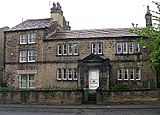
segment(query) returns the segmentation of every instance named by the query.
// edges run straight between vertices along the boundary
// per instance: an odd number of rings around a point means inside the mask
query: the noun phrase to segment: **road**
[[[38,105],[0,105],[0,115],[160,115],[160,106],[158,105],[109,105],[111,106],[103,105],[88,105],[64,106],[56,106]]]

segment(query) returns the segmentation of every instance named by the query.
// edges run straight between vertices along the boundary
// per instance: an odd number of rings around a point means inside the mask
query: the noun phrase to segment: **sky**
[[[52,3],[55,2],[59,2],[62,7],[63,13],[67,21],[69,21],[72,30],[88,29],[92,29],[113,28],[125,28],[132,27],[132,23],[138,24],[138,27],[144,27],[145,25],[145,18],[146,9],[147,5],[149,5],[151,10],[156,8],[154,7],[157,7],[151,2],[154,0],[1,0],[0,3],[0,16],[1,14],[0,23],[0,27],[8,26],[10,28],[15,26],[24,21],[28,19],[33,19],[50,18],[50,8],[52,7]]]

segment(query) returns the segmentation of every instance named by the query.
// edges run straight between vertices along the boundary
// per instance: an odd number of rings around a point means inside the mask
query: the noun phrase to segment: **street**
[[[160,115],[160,106],[158,105],[115,105],[111,106],[103,105],[84,105],[66,106],[60,106],[36,105],[0,105],[0,115],[107,115],[144,115],[142,114],[149,115]]]

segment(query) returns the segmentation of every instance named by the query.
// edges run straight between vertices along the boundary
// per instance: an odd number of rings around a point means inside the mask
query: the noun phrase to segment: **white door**
[[[97,89],[99,86],[99,70],[89,70],[89,89]]]

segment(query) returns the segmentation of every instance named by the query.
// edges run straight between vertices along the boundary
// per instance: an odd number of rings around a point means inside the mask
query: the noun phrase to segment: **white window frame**
[[[117,43],[117,54],[122,54],[122,43]]]
[[[97,51],[99,52],[96,53],[101,54],[103,54],[103,43],[99,43],[96,45],[98,45],[97,49],[98,47]]]
[[[73,45],[74,44],[70,43],[68,45],[68,55],[73,55]]]
[[[21,34],[20,37],[20,44],[27,44],[27,35],[25,34]]]
[[[134,43],[134,53],[139,53],[140,51],[140,47],[139,43]],[[136,47],[138,50],[139,51],[136,51]]]
[[[26,74],[23,74],[19,75],[19,88],[27,88],[27,75]],[[23,79],[24,76],[25,79]],[[23,85],[22,86],[22,84],[23,84]]]
[[[31,44],[35,43],[36,35],[35,33],[29,33],[28,36],[28,43]]]
[[[128,80],[129,75],[128,74],[128,69],[124,68],[126,69],[123,69],[123,72],[124,80]],[[127,75],[127,78],[125,78],[125,75]]]
[[[133,68],[130,68],[129,71],[129,76],[130,80],[134,80],[135,74],[133,73],[135,73]],[[132,78],[131,79],[131,75],[134,77]],[[132,70],[132,74],[131,74],[131,70]]]
[[[67,75],[68,69],[64,68],[63,71],[63,80],[67,80],[67,79],[68,75],[67,77],[68,73]]]
[[[134,52],[134,46],[133,42],[129,42],[128,45],[128,49],[130,54],[133,54]]]
[[[78,75],[77,73],[77,69],[74,68],[73,71],[73,80],[77,80],[78,78],[77,74]],[[76,76],[76,77],[75,78],[75,76]]]
[[[78,55],[79,50],[78,43],[74,43],[73,46],[73,55]]]
[[[35,62],[35,58],[36,54],[35,50],[29,50],[28,53],[28,62]]]
[[[122,80],[123,80],[123,69],[118,69],[117,70],[117,74],[118,80]],[[121,75],[121,79],[120,79],[120,75]],[[120,70],[121,70],[121,74],[120,71]]]
[[[125,42],[123,44],[123,54],[127,54],[128,52],[128,44],[129,43]]]
[[[20,53],[19,58],[20,62],[27,62],[27,51],[24,50],[20,51]],[[26,59],[24,61],[21,59]]]
[[[67,44],[63,44],[63,55],[67,55]]]
[[[19,88],[21,88],[21,89],[23,88],[26,89],[27,87],[28,89],[32,89],[35,88],[35,74],[21,74],[19,75]],[[30,75],[34,75],[33,77],[34,79],[33,80],[29,80]],[[34,87],[31,87],[29,85],[32,82],[34,84]],[[25,77],[25,80],[24,79],[22,79],[22,77]],[[24,83],[24,85],[22,85]],[[24,85],[26,85],[24,86]]]
[[[103,54],[103,43],[92,43],[91,46],[92,50],[91,48],[91,53],[94,54]]]
[[[68,69],[68,80],[72,80],[73,78],[72,69]],[[70,76],[71,76],[71,77],[70,78]]]
[[[28,77],[28,88],[35,88],[35,76],[34,74],[29,74]],[[34,84],[33,86],[30,86],[31,83]],[[30,77],[33,77],[33,80],[30,79]]]
[[[136,68],[135,71],[135,80],[140,80],[141,80],[141,69],[140,68]],[[139,76],[138,79],[137,79],[137,75]],[[137,69],[139,72],[137,73]]]
[[[91,47],[92,45],[92,51],[91,49],[92,53],[93,54],[97,54],[97,47],[96,43],[92,43]]]
[[[62,55],[63,49],[62,44],[58,44],[57,46],[58,48],[57,49],[57,53],[58,55]]]
[[[63,72],[62,74],[62,69],[58,68],[57,69],[57,80],[62,80],[62,76]]]

